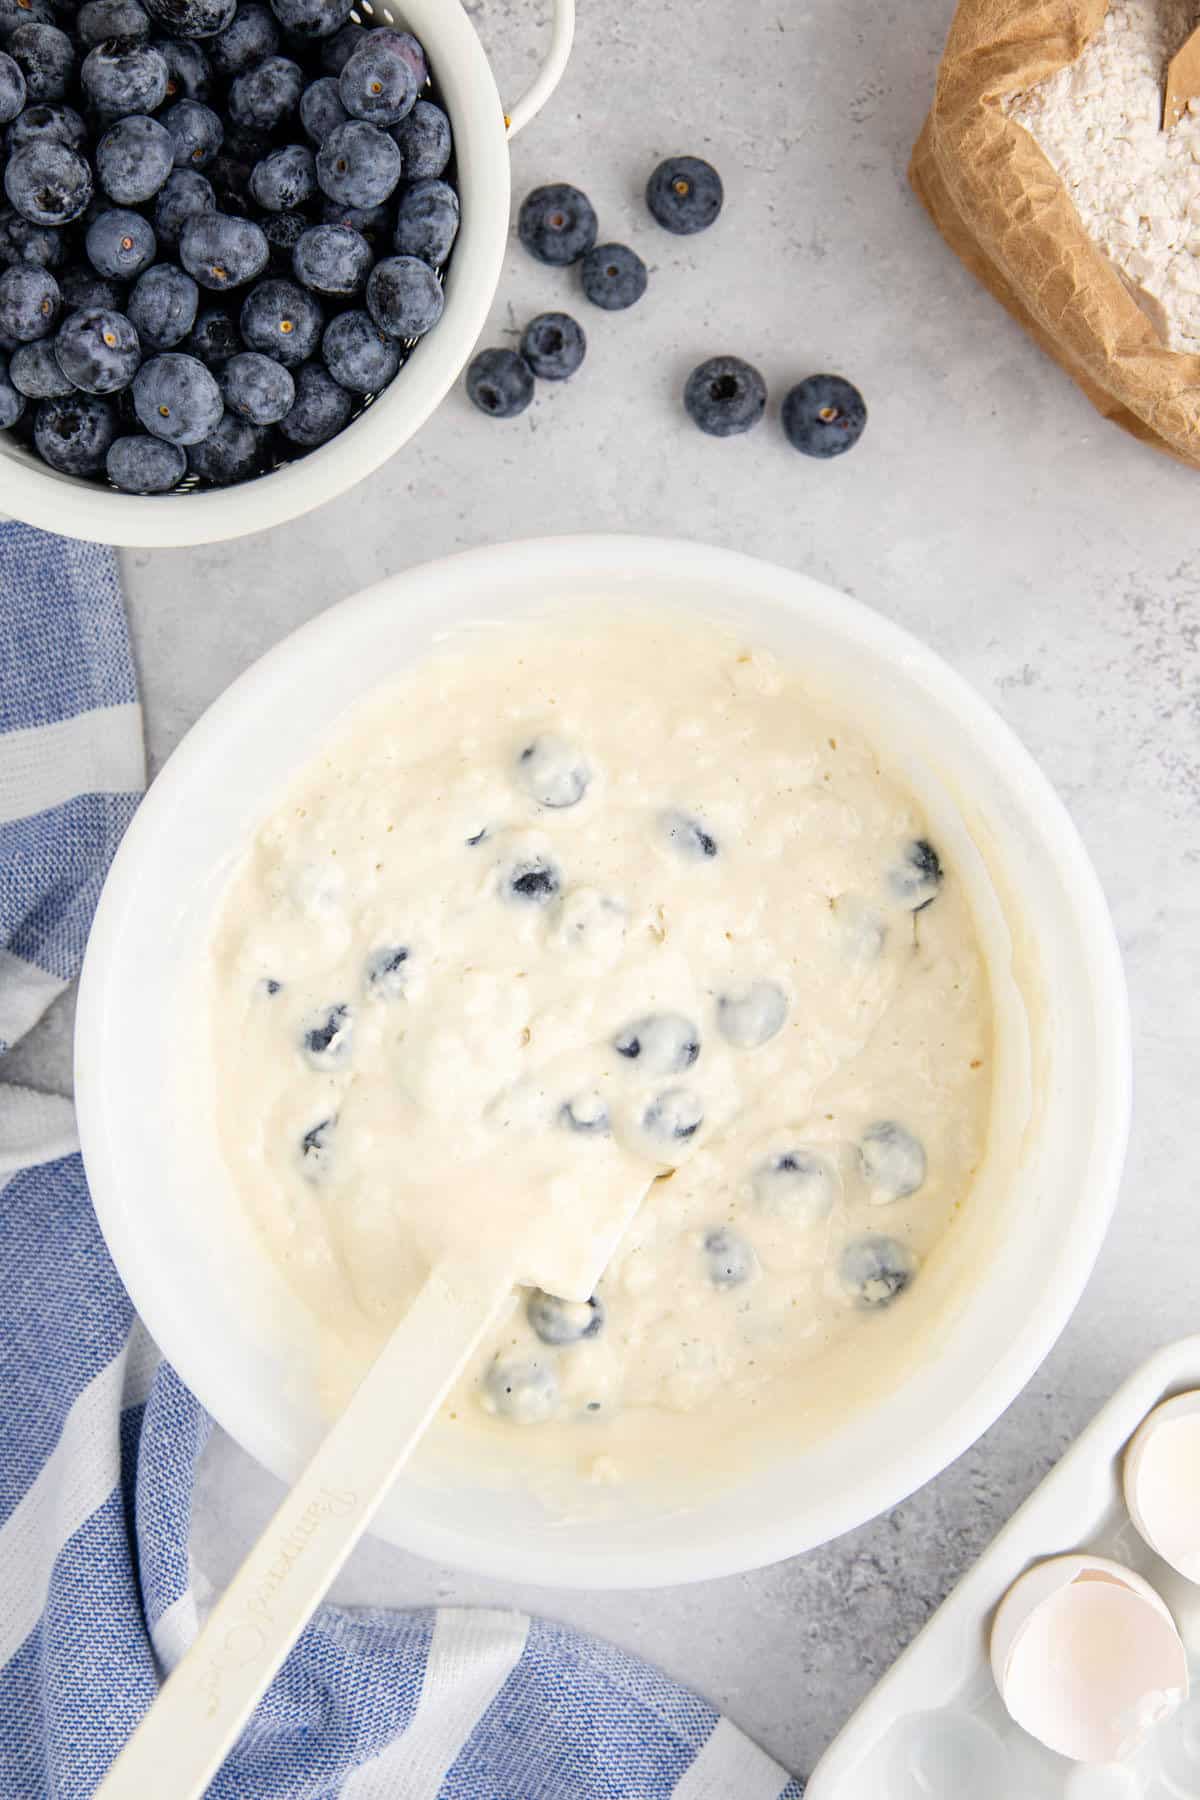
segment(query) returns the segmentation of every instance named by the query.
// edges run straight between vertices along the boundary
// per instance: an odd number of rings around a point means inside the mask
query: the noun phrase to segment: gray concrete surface
[[[973,1452],[897,1511],[820,1552],[747,1577],[653,1595],[538,1594],[470,1579],[371,1543],[358,1553],[338,1593],[359,1602],[510,1601],[566,1618],[641,1651],[708,1694],[789,1766],[803,1773],[962,1571],[1123,1376],[1154,1347],[1195,1327],[1200,1286],[1200,1227],[1194,1158],[1200,975],[1200,480],[1110,428],[956,265],[906,190],[905,163],[931,88],[952,0],[659,3],[582,0],[577,50],[562,91],[514,149],[515,193],[546,179],[573,179],[593,194],[606,235],[632,240],[652,267],[648,298],[629,316],[588,314],[591,354],[580,377],[507,426],[483,420],[457,391],[417,440],[370,483],[289,528],[210,550],[129,554],[124,565],[155,766],[224,684],[290,628],[381,574],[454,549],[517,535],[592,528],[677,533],[758,552],[842,586],[923,635],[984,692],[1031,747],[1070,805],[1107,885],[1128,964],[1136,1019],[1138,1108],[1122,1206],[1084,1303],[1036,1380]],[[825,367],[851,375],[867,394],[872,422],[859,450],[824,467],[792,454],[777,428],[777,399],[791,380]],[[195,1545],[199,1563],[221,1580],[277,1497],[275,1484],[218,1435],[200,1482]],[[742,353],[763,368],[776,404],[756,434],[725,443],[701,437],[681,415],[680,381],[691,364],[718,350]],[[726,178],[727,211],[708,236],[675,241],[654,228],[637,199],[648,168],[674,148],[710,155]],[[471,8],[507,93],[531,70],[544,0],[480,0]],[[571,282],[512,249],[488,337],[503,344],[533,311],[575,301]],[[68,1079],[66,1007],[12,1058],[11,1074],[60,1086]]]

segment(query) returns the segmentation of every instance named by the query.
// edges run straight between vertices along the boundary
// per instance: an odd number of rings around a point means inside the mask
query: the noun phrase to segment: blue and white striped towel
[[[68,1103],[11,1085],[0,1092],[0,1800],[82,1800],[95,1786],[167,1673],[191,1643],[200,1622],[188,1546],[193,1477],[211,1422],[138,1324],[94,1221]],[[221,1800],[716,1800],[796,1800],[804,1788],[706,1704],[636,1658],[549,1622],[497,1611],[353,1611],[325,1606],[304,1633],[209,1792]],[[144,783],[140,711],[115,562],[111,552],[0,522],[0,1052],[18,1040],[77,972],[101,882]]]

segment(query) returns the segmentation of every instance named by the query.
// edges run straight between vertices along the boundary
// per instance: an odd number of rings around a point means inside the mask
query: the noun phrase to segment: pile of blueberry
[[[460,224],[449,120],[432,96],[425,52],[411,33],[353,22],[351,0],[25,0],[0,0],[0,169],[7,205],[0,213],[0,421],[56,470],[140,494],[244,481],[325,443],[393,379],[411,346],[438,323],[444,305],[440,278]]]

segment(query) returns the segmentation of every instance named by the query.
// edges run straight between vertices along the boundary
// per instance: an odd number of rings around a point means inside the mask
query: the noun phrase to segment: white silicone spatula
[[[367,1526],[464,1365],[507,1303],[515,1285],[534,1285],[567,1300],[587,1301],[647,1190],[645,1166],[620,1157],[592,1182],[576,1183],[530,1223],[518,1224],[508,1247],[497,1249],[503,1233],[492,1231],[481,1248],[437,1263],[405,1316],[210,1615],[204,1627],[98,1789],[95,1800],[199,1800],[268,1685]]]

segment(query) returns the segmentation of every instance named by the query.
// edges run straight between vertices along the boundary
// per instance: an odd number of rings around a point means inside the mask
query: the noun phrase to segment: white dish
[[[506,115],[487,58],[467,14],[455,0],[363,0],[352,16],[373,23],[401,23],[422,41],[453,128],[462,224],[445,281],[445,310],[436,328],[418,345],[390,387],[332,441],[272,473],[229,488],[154,496],[123,496],[103,483],[58,474],[6,432],[0,432],[0,491],[5,512],[43,529],[118,545],[164,547],[219,541],[272,527],[309,512],[371,474],[408,441],[441,402],[463,368],[484,325],[498,284],[508,235],[510,194],[509,138],[527,123],[551,95],[565,67],[573,35],[574,0],[555,0],[552,41],[543,67],[523,99]]]
[[[590,1587],[668,1584],[752,1567],[824,1542],[898,1501],[960,1454],[1011,1401],[1061,1330],[1091,1269],[1115,1199],[1129,1114],[1129,1035],[1123,975],[1103,897],[1068,815],[1016,739],[975,693],[931,652],[869,610],[799,575],[735,554],[668,540],[611,537],[550,540],[487,549],[411,571],[336,607],[283,643],[240,679],[194,728],[153,787],[118,854],[96,917],[79,1000],[76,1074],[81,1133],[96,1209],[116,1262],[147,1324],[189,1385],[236,1439],[283,1478],[293,1478],[322,1424],[307,1372],[298,1366],[296,1306],[230,1199],[197,1081],[189,1083],[180,1045],[189,1011],[189,975],[203,954],[230,863],[290,776],[349,705],[373,684],[417,660],[443,630],[472,619],[517,617],[630,598],[735,620],[748,641],[803,660],[816,686],[854,694],[855,711],[908,776],[965,819],[995,889],[1024,979],[1037,1098],[1033,1122],[1010,1150],[1020,1165],[968,1284],[969,1301],[948,1314],[937,1345],[889,1401],[861,1406],[827,1439],[672,1509],[618,1489],[603,1510],[550,1519],[534,1494],[405,1476],[380,1521],[382,1533],[426,1555],[499,1575]],[[984,1241],[963,1231],[961,1256]]]
[[[807,1787],[808,1800],[1016,1800],[1188,1800],[1200,1793],[1200,1691],[1160,1725],[1138,1752],[1120,1764],[1083,1767],[1044,1748],[1010,1720],[995,1686],[988,1656],[988,1636],[995,1611],[1010,1586],[1030,1565],[1057,1554],[1083,1550],[1123,1563],[1147,1580],[1172,1611],[1186,1647],[1194,1691],[1200,1662],[1200,1589],[1173,1571],[1146,1546],[1126,1511],[1122,1496],[1122,1465],[1127,1444],[1151,1409],[1172,1393],[1200,1387],[1200,1337],[1187,1338],[1158,1352],[1118,1391],[1009,1523],[859,1709],[821,1760]]]

